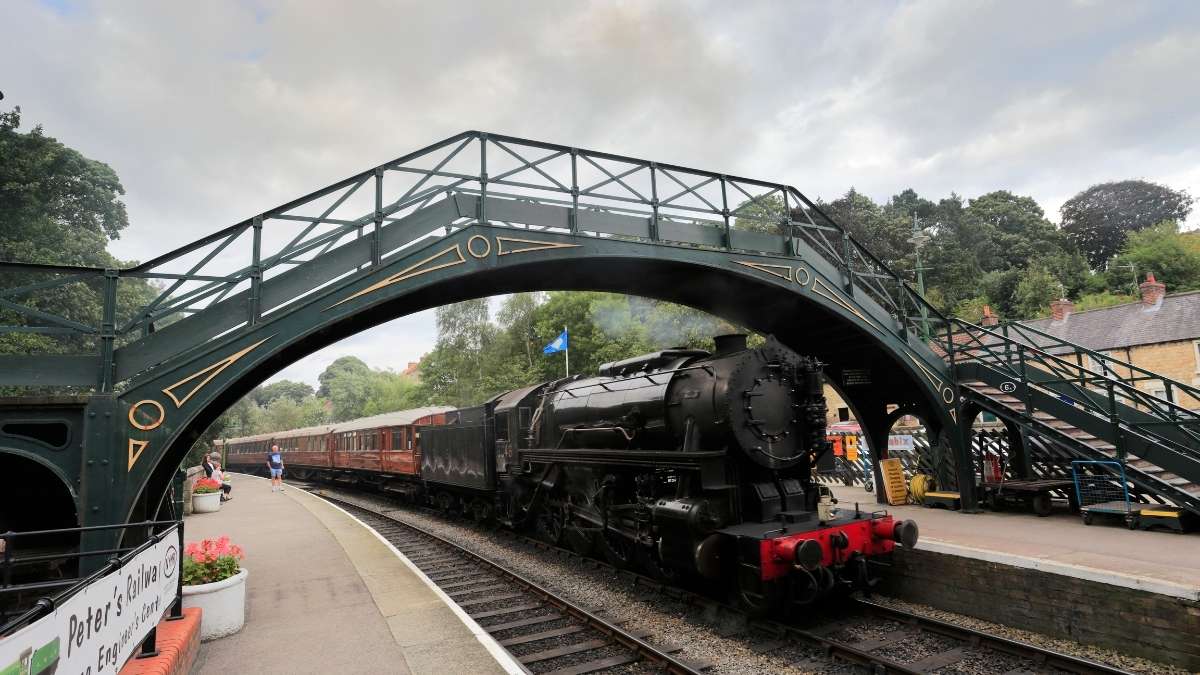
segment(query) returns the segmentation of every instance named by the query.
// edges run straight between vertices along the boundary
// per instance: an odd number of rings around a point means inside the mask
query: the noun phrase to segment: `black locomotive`
[[[567,378],[500,394],[480,406],[446,413],[446,424],[420,427],[421,471],[427,497],[444,509],[463,511],[481,520],[531,528],[550,541],[587,553],[598,552],[617,567],[637,565],[663,578],[730,580],[739,600],[754,611],[808,604],[837,588],[873,584],[868,561],[891,552],[896,542],[914,546],[917,532],[913,521],[895,521],[884,513],[833,513],[827,489],[813,482],[813,467],[832,458],[825,437],[825,408],[819,361],[798,354],[770,338],[760,348],[747,348],[744,334],[717,337],[715,353],[675,348],[603,365],[596,376]]]

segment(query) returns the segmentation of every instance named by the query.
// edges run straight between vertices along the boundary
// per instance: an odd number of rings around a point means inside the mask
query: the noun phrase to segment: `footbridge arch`
[[[25,318],[23,330],[85,337],[96,353],[0,358],[0,384],[94,386],[83,416],[78,459],[60,468],[79,485],[79,513],[84,524],[112,523],[155,514],[182,457],[197,435],[237,398],[287,364],[348,335],[410,313],[460,300],[517,291],[586,289],[629,293],[687,304],[776,337],[796,350],[823,359],[876,442],[886,438],[889,404],[919,411],[939,431],[953,429],[962,405],[944,355],[954,350],[944,319],[905,283],[792,186],[479,132],[466,132],[244,221],[137,267],[121,271],[5,264],[0,271],[26,273],[31,282],[0,291],[4,308]],[[33,310],[19,299],[52,287],[82,283],[102,288],[105,311],[98,327]],[[155,279],[159,292],[153,300],[118,311],[118,288],[126,279]],[[962,452],[960,434],[945,433],[957,451]]]

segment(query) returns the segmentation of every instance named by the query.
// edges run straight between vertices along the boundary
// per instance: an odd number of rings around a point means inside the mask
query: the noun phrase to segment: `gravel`
[[[467,549],[496,561],[590,611],[605,610],[603,616],[627,629],[649,631],[648,641],[655,645],[668,644],[682,648],[673,655],[684,660],[713,664],[705,673],[740,675],[822,673],[841,673],[852,672],[844,666],[800,648],[791,647],[761,654],[753,652],[752,645],[761,638],[726,614],[712,613],[632,584],[627,577],[604,568],[595,568],[576,559],[541,550],[515,539],[504,537],[463,522],[454,522],[413,509],[398,508],[395,503],[373,495],[329,490],[330,494],[349,502],[386,510],[386,515],[442,536]],[[636,664],[622,672],[645,672],[644,666]],[[471,607],[472,612],[484,611],[484,606]]]
[[[387,516],[420,527],[501,564],[593,612],[603,609],[605,618],[628,629],[648,631],[647,641],[657,645],[668,644],[682,648],[674,656],[688,661],[713,664],[706,672],[717,674],[804,673],[855,673],[855,668],[795,643],[761,653],[754,649],[771,640],[732,614],[700,608],[633,584],[629,577],[553,551],[539,549],[526,543],[461,521],[455,522],[414,509],[405,508],[377,495],[328,490],[331,496],[386,512]],[[1078,656],[1097,660],[1138,673],[1176,675],[1186,671],[1101,648],[1075,643],[876,595],[873,601]],[[958,643],[926,634],[875,650],[904,663],[954,646]],[[1021,660],[1002,654],[974,654],[937,672],[977,674],[1003,672],[1022,665]],[[897,622],[874,620],[851,622],[830,637],[854,641],[881,638],[904,627]],[[554,640],[513,647],[518,654],[547,648]],[[635,664],[612,672],[647,673],[645,664]],[[571,663],[569,656],[551,660],[557,668]],[[484,619],[483,625],[501,623],[512,618]],[[471,607],[472,614],[494,608],[486,605]],[[495,607],[511,606],[511,602],[501,601]],[[595,652],[588,652],[587,660],[595,658]]]
[[[877,603],[916,613],[1042,647],[1048,648],[1073,656],[1095,660],[1136,673],[1144,673],[1148,675],[1187,675],[1190,671],[1146,659],[1122,654],[1110,649],[1075,642],[990,622],[927,606],[876,595],[871,600]],[[959,672],[952,669],[938,672]]]

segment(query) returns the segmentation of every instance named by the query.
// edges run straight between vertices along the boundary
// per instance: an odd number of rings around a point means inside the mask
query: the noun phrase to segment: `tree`
[[[1184,222],[1191,210],[1193,199],[1186,191],[1177,191],[1162,185],[1142,180],[1125,180],[1094,185],[1067,200],[1061,208],[1062,229],[1085,256],[1094,269],[1101,270],[1105,268],[1109,260],[1121,249],[1130,233],[1139,231],[1165,221]]]
[[[106,252],[107,240],[117,238],[128,222],[125,206],[119,198],[125,193],[114,171],[106,164],[86,157],[44,133],[40,125],[22,134],[20,108],[0,114],[0,260],[38,263],[117,268],[127,265]],[[24,306],[98,327],[102,313],[102,280],[96,279],[39,290],[16,299]],[[63,352],[89,351],[95,347],[94,339],[78,336],[55,338],[41,334],[9,334],[0,336],[0,353]],[[142,279],[127,279],[118,284],[117,324],[127,322],[133,311],[149,302],[156,292],[154,286]],[[55,279],[50,273],[26,274],[0,273],[0,289]],[[12,310],[0,310],[0,324],[23,325],[26,319]]]
[[[1110,289],[1137,294],[1136,284],[1131,283],[1133,276],[1143,279],[1147,273],[1152,273],[1173,292],[1200,288],[1200,248],[1194,233],[1180,233],[1177,223],[1169,221],[1130,234],[1119,255],[1113,258],[1107,274]]]
[[[905,256],[904,232],[900,232],[898,241],[894,222],[885,211],[868,196],[852,188],[842,196],[828,203],[818,201],[818,206],[830,219],[843,228],[870,252],[888,264],[892,264]]]
[[[435,314],[438,333],[438,339],[434,349],[422,359],[420,368],[421,384],[425,390],[427,399],[438,404],[467,405],[479,402],[485,372],[492,364],[485,356],[496,334],[496,327],[489,322],[489,299],[481,298],[439,307]]]
[[[1043,267],[1033,267],[1024,271],[1020,276],[1015,290],[1013,294],[1013,304],[1017,318],[1035,318],[1049,315],[1049,304],[1062,295],[1061,288],[1056,278]]]
[[[320,384],[318,391],[319,396],[330,400],[332,409],[331,414],[332,421],[343,421],[361,416],[368,397],[372,370],[360,359],[353,356],[344,356],[334,361],[318,377]]]
[[[361,414],[368,416],[413,408],[423,404],[421,387],[415,378],[388,371],[374,371],[369,381],[367,398]]]
[[[741,201],[737,206],[731,209],[731,214],[734,218],[732,225],[735,229],[775,234],[781,234],[781,224],[785,217],[786,211],[783,198],[778,194],[755,195],[754,198]]]
[[[314,389],[306,383],[289,380],[281,380],[276,382],[258,387],[250,394],[256,404],[266,407],[279,398],[286,398],[297,404],[314,395]]]

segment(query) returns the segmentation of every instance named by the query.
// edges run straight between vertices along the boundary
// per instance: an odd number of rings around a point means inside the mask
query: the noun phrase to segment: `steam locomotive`
[[[616,567],[638,567],[664,580],[727,583],[739,603],[756,614],[803,607],[837,590],[874,586],[872,563],[892,552],[896,544],[915,546],[918,527],[911,521],[897,521],[885,513],[834,508],[828,489],[812,480],[814,466],[831,459],[826,434],[820,362],[798,354],[769,337],[761,348],[748,348],[744,334],[716,337],[715,352],[674,348],[602,365],[596,376],[567,378],[503,393],[476,407],[438,412],[432,423],[415,426],[414,466],[419,455],[418,476],[356,469],[330,458],[328,469],[304,464],[317,477],[372,482],[380,487],[485,522],[532,530],[548,541],[588,554],[599,554]]]

